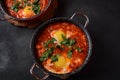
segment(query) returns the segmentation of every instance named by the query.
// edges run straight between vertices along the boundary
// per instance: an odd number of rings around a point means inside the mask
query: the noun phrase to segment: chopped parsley
[[[51,55],[53,51],[53,47],[44,52],[42,56],[40,57],[40,61],[44,61]]]
[[[77,47],[77,51],[80,52],[82,51],[80,47]]]
[[[13,4],[13,6],[11,8],[13,11],[18,12],[19,8],[19,6],[21,2],[17,2],[19,3]]]
[[[54,38],[52,38],[52,39],[47,41],[44,43],[44,47],[47,48],[49,44],[51,44],[55,42],[56,41],[58,41]]]
[[[58,56],[59,58],[60,54],[55,54],[57,55],[53,55],[51,58],[51,61],[54,62],[58,61]]]
[[[66,38],[63,34],[62,37],[64,40],[60,43],[65,45],[68,46],[73,46],[75,43],[76,42],[75,39]]]
[[[73,51],[72,50],[68,50],[68,58],[71,58],[72,56]]]
[[[33,3],[32,9],[35,14],[39,14],[41,11],[40,12],[40,7],[39,0],[35,0]]]

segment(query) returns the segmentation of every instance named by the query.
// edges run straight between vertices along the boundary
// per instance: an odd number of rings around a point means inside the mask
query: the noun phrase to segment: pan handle
[[[86,28],[86,26],[87,26],[89,22],[89,18],[87,17],[88,16],[83,13],[79,12],[75,12],[71,17],[70,19],[74,19],[76,15],[77,17],[78,15],[81,16],[85,17],[86,21],[85,20],[84,28]]]
[[[5,21],[7,19],[4,18],[0,18],[0,21]],[[2,12],[1,5],[0,7],[0,12]]]
[[[48,78],[50,76],[48,74],[44,72],[45,76],[42,78],[41,78],[34,73],[34,69],[37,68],[39,68],[36,63],[34,63],[31,68],[30,70],[30,74],[38,80],[44,80]]]

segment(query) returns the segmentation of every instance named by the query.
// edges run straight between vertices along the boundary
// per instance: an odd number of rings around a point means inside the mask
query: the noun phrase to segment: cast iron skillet
[[[86,65],[89,59],[91,54],[92,46],[91,39],[89,34],[85,28],[88,24],[89,22],[89,20],[87,16],[86,15],[79,12],[75,12],[77,13],[74,13],[72,17],[70,18],[63,17],[51,19],[45,22],[41,25],[40,25],[33,35],[30,47],[32,52],[32,55],[35,61],[35,62],[32,67],[31,66],[30,73],[38,80],[44,80],[50,75],[56,76],[62,78],[62,79],[70,76],[71,75],[72,75],[80,71],[85,65],[85,63]],[[87,37],[88,45],[89,49],[88,47],[88,53],[86,58],[84,62],[79,68],[74,71],[70,73],[64,74],[58,74],[52,73],[43,68],[43,66],[42,66],[40,61],[38,60],[36,55],[34,54],[36,53],[35,50],[35,44],[37,37],[42,30],[48,25],[56,22],[68,22],[76,25],[77,26],[82,30],[83,30],[83,31]],[[74,20],[72,19],[76,16],[79,16],[77,15],[85,17],[86,19],[85,25],[82,25],[80,22],[79,24]],[[34,72],[34,69],[37,68],[41,70],[39,71],[41,71],[46,75],[42,78],[38,77]]]
[[[7,10],[5,4],[5,0],[0,0],[0,8],[3,12],[3,13],[7,15],[12,19],[20,21],[31,21],[41,17],[41,16],[45,16],[46,13],[51,6],[51,3],[55,0],[48,0],[49,2],[47,6],[41,13],[34,16],[30,18],[17,18],[10,15]],[[0,18],[0,20],[5,20],[5,18]],[[8,2],[8,4],[9,4],[9,3]]]

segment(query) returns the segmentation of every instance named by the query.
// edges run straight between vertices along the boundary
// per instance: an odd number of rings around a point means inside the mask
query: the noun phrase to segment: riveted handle
[[[35,68],[39,68],[36,63],[34,63],[31,68],[30,70],[30,74],[38,80],[44,80],[48,78],[49,76],[47,73],[43,72],[45,75],[43,78],[41,78],[35,74],[34,70]]]
[[[87,26],[89,22],[89,18],[87,17],[88,16],[83,13],[79,12],[75,12],[71,17],[71,19],[73,19],[77,16],[83,16],[86,20],[84,26],[85,29],[86,27]]]

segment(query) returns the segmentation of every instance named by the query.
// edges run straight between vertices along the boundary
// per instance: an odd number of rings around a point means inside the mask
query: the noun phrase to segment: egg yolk
[[[63,31],[61,30],[55,30],[57,31],[53,31],[51,34],[52,37],[56,39],[59,44],[62,40],[63,42],[63,38],[62,35],[65,35]]]
[[[65,58],[61,56],[57,59],[59,60],[55,62],[55,66],[58,67],[63,68],[65,66],[66,62]]]
[[[32,9],[32,6],[26,6],[23,11],[24,17],[28,18],[34,16],[35,14]]]
[[[69,65],[70,64],[70,60],[69,59],[62,56],[61,56],[57,59],[59,60],[55,62],[54,65],[59,68],[67,68]]]

